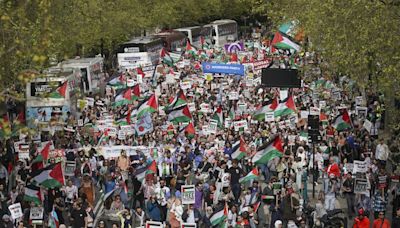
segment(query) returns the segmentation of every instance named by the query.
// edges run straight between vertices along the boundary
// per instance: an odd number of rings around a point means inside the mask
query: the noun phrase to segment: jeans
[[[355,209],[355,197],[354,193],[345,193],[346,202],[347,202],[348,211],[349,215],[355,214],[356,210]]]
[[[238,183],[233,184],[232,182],[232,192],[235,198],[235,202],[237,203],[241,193],[241,185]]]
[[[335,203],[336,199],[335,195],[327,194],[325,197],[325,208],[327,211],[334,210],[335,208]]]

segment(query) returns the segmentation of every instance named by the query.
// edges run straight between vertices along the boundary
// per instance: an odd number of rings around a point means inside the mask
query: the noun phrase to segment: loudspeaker
[[[296,69],[287,69],[267,68],[263,68],[262,71],[262,85],[264,85],[267,87],[291,88],[301,88],[301,80],[298,74],[298,70]]]

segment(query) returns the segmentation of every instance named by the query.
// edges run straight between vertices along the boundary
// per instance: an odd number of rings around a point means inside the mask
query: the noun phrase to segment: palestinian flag
[[[186,50],[185,48],[186,53],[195,57],[197,56],[197,50],[191,45],[189,40],[188,39],[186,46]]]
[[[269,101],[262,106],[260,107],[254,112],[253,117],[255,119],[259,121],[265,120],[265,114],[269,112],[273,112],[278,106],[278,100],[277,98],[273,98],[275,99]]]
[[[153,160],[150,164],[140,168],[136,169],[135,175],[140,182],[141,182],[145,179],[147,175],[152,174],[157,174],[157,170],[158,171],[156,162]]]
[[[174,65],[174,61],[173,59],[165,48],[164,47],[161,51],[160,56],[163,63],[171,67]]]
[[[324,126],[328,125],[328,121],[329,123],[328,118],[323,112],[320,112],[320,116],[319,117],[322,124]]]
[[[296,112],[297,110],[294,102],[293,97],[294,96],[290,95],[284,101],[280,102],[276,109],[274,111],[274,116],[276,117],[285,116]]]
[[[52,92],[49,94],[49,98],[65,98],[68,85],[67,81],[64,82]]]
[[[141,67],[137,67],[139,68],[136,68],[136,72],[137,74],[142,76],[143,79],[145,77],[145,73],[143,71]]]
[[[191,139],[194,138],[195,134],[196,134],[194,126],[192,122],[191,122],[185,127],[184,132],[187,138]]]
[[[348,110],[343,110],[341,114],[336,117],[333,122],[333,126],[337,131],[341,131],[345,130],[353,128],[352,127],[352,123],[349,115],[347,111]]]
[[[59,222],[58,216],[53,206],[53,209],[50,214],[49,221],[49,227],[52,228],[59,228],[60,225]]]
[[[274,37],[271,43],[272,45],[272,52],[275,52],[276,49],[274,48],[288,50],[292,49],[298,52],[299,51],[301,47],[296,43],[288,38],[289,37],[283,36],[280,32],[276,32]]]
[[[168,121],[173,122],[171,123],[177,124],[191,121],[192,120],[192,116],[187,105],[184,106],[176,109],[175,109],[169,112],[168,117]]]
[[[114,121],[116,125],[120,126],[124,126],[129,125],[131,124],[131,120],[134,115],[135,115],[137,110],[131,110],[131,108],[129,108],[124,114],[120,116],[120,118]]]
[[[239,179],[239,183],[243,184],[244,183],[248,182],[257,178],[258,178],[259,174],[258,168],[256,166],[252,171],[245,176]]]
[[[62,187],[65,183],[64,177],[63,170],[61,163],[55,163],[57,164],[52,164],[48,166],[43,169],[37,170],[32,172],[32,180],[33,180],[38,184],[44,187],[49,189],[58,187]]]
[[[220,224],[224,224],[226,219],[227,219],[228,215],[228,207],[226,203],[224,207],[222,210],[215,213],[210,217],[210,221],[212,225],[212,226],[216,226]]]
[[[235,121],[236,114],[235,113],[235,109],[233,105],[232,105],[229,111],[229,116],[233,122],[234,119]]]
[[[236,53],[232,53],[230,56],[230,61],[233,62],[238,62],[239,58],[238,60],[238,57]]]
[[[146,175],[151,174],[157,174],[157,164],[155,160],[153,160],[147,168]]]
[[[218,125],[219,128],[223,128],[224,124],[223,119],[223,115],[222,108],[223,107],[219,106],[213,115],[212,119],[217,121]]]
[[[38,154],[36,158],[32,161],[32,165],[33,164],[37,163],[42,162],[42,163],[48,160],[49,159],[49,155],[50,151],[51,150],[53,145],[51,141],[46,141],[48,142],[42,142],[40,148],[38,148],[39,153]],[[44,166],[40,167],[43,168],[43,167]]]
[[[126,87],[126,79],[123,74],[120,75],[112,79],[108,82],[108,84],[114,87],[121,88]]]
[[[170,104],[167,106],[166,110],[171,110],[187,105],[187,99],[182,89],[181,88],[177,94],[174,99],[170,100]]]
[[[145,100],[140,104],[139,105],[137,109],[137,118],[143,117],[142,116],[146,113],[151,113],[155,112],[158,108],[157,101],[155,95],[156,94],[152,94],[147,100]]]
[[[232,152],[231,157],[232,159],[241,160],[246,154],[246,146],[244,141],[242,137],[241,139],[234,144],[233,144],[232,148]]]
[[[119,92],[115,98],[113,105],[114,106],[120,106],[130,104],[132,103],[133,99],[132,93],[132,89],[130,88],[123,90]]]
[[[24,192],[24,201],[30,202],[34,202],[37,205],[41,205],[43,201],[42,193],[41,192],[40,187],[39,187],[32,185],[28,185],[30,186],[26,186]]]
[[[258,149],[257,153],[253,156],[252,161],[255,164],[266,164],[271,160],[277,157],[282,157],[284,151],[282,142],[279,136],[276,136],[272,141],[265,144]]]

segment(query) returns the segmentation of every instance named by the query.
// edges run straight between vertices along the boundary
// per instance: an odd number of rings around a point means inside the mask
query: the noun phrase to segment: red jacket
[[[361,220],[357,217],[356,217],[354,221],[354,223],[353,228],[370,228],[370,223],[369,219],[365,217]]]
[[[389,221],[386,219],[383,220],[383,224],[382,225],[382,220],[378,218],[379,219],[375,219],[373,223],[373,228],[389,228],[391,227]]]

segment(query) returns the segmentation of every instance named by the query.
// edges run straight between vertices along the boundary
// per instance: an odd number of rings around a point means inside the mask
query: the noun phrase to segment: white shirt
[[[74,185],[70,186],[72,187],[67,186],[65,187],[65,191],[67,199],[71,199],[70,200],[74,199],[75,195],[77,198],[78,194],[78,190],[76,186]]]
[[[158,200],[159,204],[162,206],[166,206],[167,204],[167,199],[168,201],[167,196],[171,195],[170,194],[170,190],[169,188],[165,186],[166,187],[157,186],[154,192],[156,193]]]
[[[186,221],[188,223],[195,223],[196,221],[195,220],[194,211],[192,210],[191,209],[188,213],[188,217]]]

